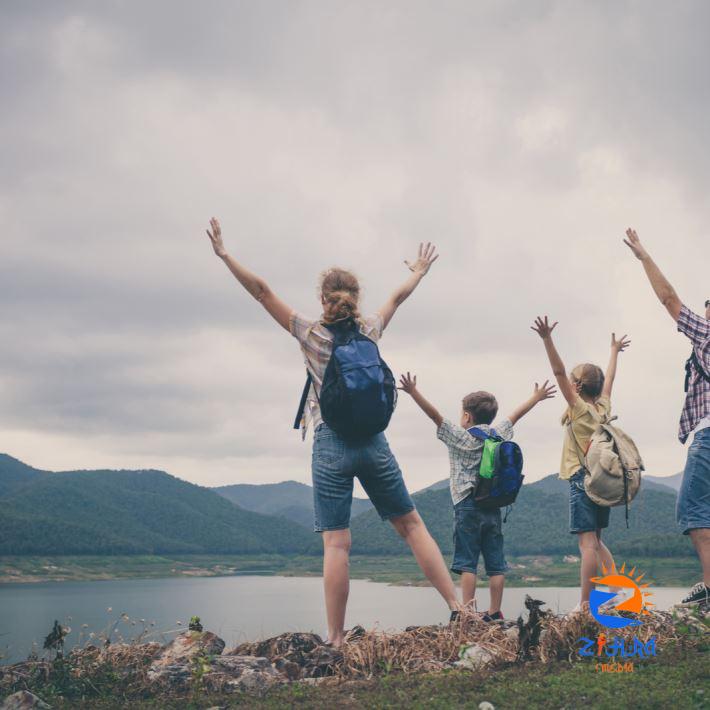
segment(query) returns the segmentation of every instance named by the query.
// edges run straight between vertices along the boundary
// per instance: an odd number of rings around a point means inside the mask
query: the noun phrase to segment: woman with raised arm
[[[312,470],[316,532],[322,533],[324,552],[323,570],[329,643],[337,648],[343,643],[345,614],[349,591],[350,515],[354,476],[358,478],[381,518],[389,521],[410,547],[421,569],[446,602],[454,619],[457,614],[458,604],[454,585],[440,551],[417,511],[404,483],[401,471],[383,433],[355,440],[344,438],[326,424],[321,415],[319,400],[325,372],[333,350],[333,325],[351,321],[367,339],[377,342],[398,308],[412,293],[438,257],[432,244],[420,245],[418,257],[412,263],[406,262],[411,274],[377,312],[368,317],[362,317],[359,311],[360,286],[357,279],[350,271],[332,267],[322,274],[320,282],[320,304],[323,312],[318,319],[305,318],[279,299],[264,280],[249,271],[226,252],[219,223],[214,217],[207,232],[214,250],[241,284],[267,311],[280,326],[291,333],[299,342],[311,382],[305,408],[305,425],[311,424],[314,429]]]
[[[568,375],[563,362],[552,340],[552,333],[558,322],[550,324],[546,316],[537,318],[532,328],[541,338],[560,390],[568,404],[561,421],[565,429],[562,457],[559,476],[570,483],[569,508],[570,533],[577,535],[581,559],[580,572],[581,598],[575,611],[588,609],[592,585],[591,578],[598,574],[600,566],[610,570],[613,564],[612,555],[601,539],[603,529],[608,527],[610,508],[598,505],[590,499],[584,488],[585,465],[584,456],[593,433],[603,417],[609,417],[611,410],[611,394],[616,374],[618,354],[631,344],[625,335],[617,341],[614,332],[611,338],[611,352],[606,374],[596,365],[589,363],[577,365]]]

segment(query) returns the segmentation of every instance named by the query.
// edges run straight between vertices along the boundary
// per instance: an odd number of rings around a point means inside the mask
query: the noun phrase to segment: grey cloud
[[[628,221],[637,225],[689,304],[706,299],[707,139],[707,4],[542,2],[360,3],[296,2],[102,4],[88,3],[5,5],[0,12],[0,143],[4,158],[0,171],[0,432],[5,450],[51,441],[56,457],[78,467],[141,459],[198,481],[307,477],[308,453],[289,429],[304,370],[296,344],[274,326],[211,254],[203,230],[211,213],[222,217],[227,245],[296,308],[316,317],[315,287],[319,271],[334,262],[352,268],[363,278],[365,311],[375,310],[407,272],[402,263],[420,240],[435,240],[443,256],[385,333],[382,352],[397,370],[418,370],[430,396],[455,418],[461,395],[476,385],[493,389],[506,409],[549,371],[530,322],[538,312],[560,318],[559,343],[568,365],[589,358],[604,364],[611,329],[630,331],[636,341],[621,366],[616,398],[629,429],[648,447],[654,472],[679,468],[683,450],[673,444],[680,399],[678,379],[686,344],[674,331],[618,238]],[[444,455],[421,414],[404,398],[389,434],[414,489],[446,475]],[[555,470],[559,454],[558,401],[536,410],[519,430],[529,449],[532,479]],[[649,418],[649,402],[669,402]]]

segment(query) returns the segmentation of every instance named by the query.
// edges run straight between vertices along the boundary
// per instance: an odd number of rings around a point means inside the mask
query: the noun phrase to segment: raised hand
[[[626,230],[627,239],[622,240],[629,247],[638,259],[642,260],[648,256],[635,230],[630,228]]]
[[[435,253],[435,248],[429,241],[425,247],[424,243],[420,243],[419,247],[418,256],[414,262],[410,262],[406,260],[404,262],[412,272],[422,276],[426,275],[431,266],[438,257],[439,255]]]
[[[617,352],[623,352],[631,343],[630,339],[628,339],[627,335],[623,335],[619,340],[617,340],[614,333],[612,333],[611,340],[611,348]]]
[[[220,258],[226,255],[226,250],[223,243],[219,221],[214,217],[210,219],[210,225],[212,230],[206,230],[207,235],[209,238],[216,255],[220,257]]]
[[[412,376],[408,371],[405,375],[400,376],[400,385],[398,389],[402,390],[411,395],[416,389],[417,381],[416,375]]]
[[[550,337],[554,329],[558,323],[556,320],[551,326],[548,321],[548,315],[543,318],[538,316],[535,320],[534,325],[530,327],[543,339]]]
[[[554,398],[557,392],[556,386],[554,384],[550,384],[547,379],[542,386],[538,386],[538,383],[535,383],[533,397],[538,403],[547,399]]]

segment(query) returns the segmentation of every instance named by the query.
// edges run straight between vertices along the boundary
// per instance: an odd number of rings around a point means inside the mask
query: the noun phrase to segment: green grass
[[[148,709],[163,708],[207,708],[212,706],[262,708],[300,707],[317,709],[342,708],[406,708],[426,710],[430,708],[477,708],[482,701],[489,701],[496,708],[561,708],[587,710],[619,710],[623,708],[677,708],[703,710],[710,708],[710,686],[707,675],[710,653],[690,649],[682,653],[661,653],[657,659],[641,664],[637,662],[633,673],[600,673],[595,671],[594,662],[515,665],[497,672],[452,671],[425,675],[393,675],[378,679],[345,683],[328,683],[312,686],[296,683],[274,689],[261,698],[245,694],[130,700],[124,707]],[[51,698],[56,708],[110,708],[123,706],[118,698],[108,699],[94,698],[84,703]]]
[[[256,555],[84,556],[0,556],[0,582],[79,581],[117,579],[246,575],[321,576],[322,560],[319,556],[273,555]],[[510,558],[511,568],[507,576],[508,587],[565,586],[578,586],[578,563],[565,563],[560,555]],[[403,585],[423,585],[428,584],[412,556],[356,556],[351,557],[351,576],[355,579],[368,579],[379,582]],[[627,560],[647,574],[645,580],[659,586],[688,586],[697,581],[699,564],[695,557],[669,558],[644,558]]]

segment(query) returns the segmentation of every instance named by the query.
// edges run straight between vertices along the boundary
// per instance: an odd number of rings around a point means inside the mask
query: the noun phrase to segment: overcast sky
[[[676,438],[688,344],[652,293],[641,268],[620,239],[632,224],[687,304],[699,313],[710,292],[708,265],[710,79],[710,2],[471,1],[167,2],[4,2],[0,16],[0,449],[39,468],[158,468],[202,485],[310,479],[310,449],[291,428],[305,373],[298,347],[239,286],[213,254],[203,231],[211,214],[221,218],[227,248],[295,308],[315,318],[317,274],[331,264],[352,268],[362,279],[365,312],[375,310],[408,273],[402,260],[414,256],[419,239],[435,242],[442,256],[384,334],[380,350],[395,371],[413,370],[425,395],[456,421],[462,395],[480,388],[496,393],[505,415],[551,373],[541,342],[529,327],[538,313],[561,321],[554,334],[568,369],[582,360],[606,365],[610,332],[629,333],[634,345],[622,356],[613,401],[620,425],[636,439],[650,474],[665,475],[681,471],[686,453]],[[412,491],[448,476],[447,454],[432,425],[404,394],[387,434]],[[560,398],[540,404],[517,428],[530,481],[559,470],[562,402]]]

